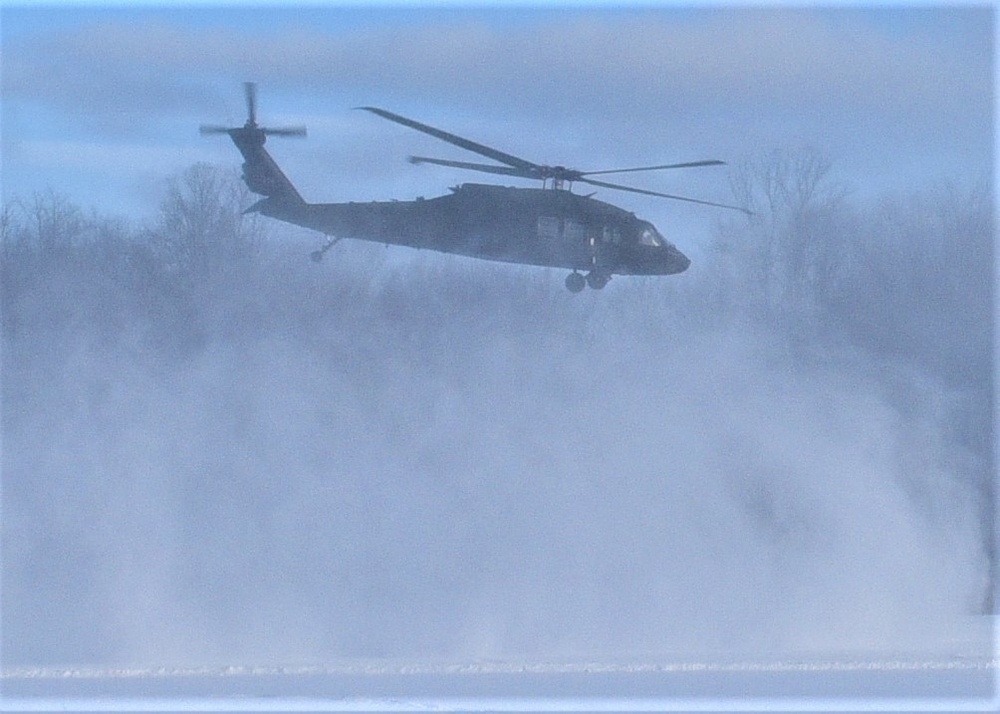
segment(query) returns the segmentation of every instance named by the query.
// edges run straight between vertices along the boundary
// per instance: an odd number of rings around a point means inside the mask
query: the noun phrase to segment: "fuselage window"
[[[586,237],[586,226],[578,221],[550,216],[539,216],[537,223],[537,232],[540,240],[551,240],[584,241]]]
[[[585,225],[576,221],[568,219],[564,221],[564,238],[569,241],[576,242],[583,242],[587,239],[586,227]]]
[[[603,227],[603,240],[605,243],[618,244],[621,240],[619,231],[617,226],[611,225],[607,225]]]

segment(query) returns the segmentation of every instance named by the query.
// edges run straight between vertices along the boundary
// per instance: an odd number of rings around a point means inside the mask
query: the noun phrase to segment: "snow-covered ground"
[[[942,643],[938,652],[792,656],[719,654],[687,659],[669,656],[547,661],[347,661],[321,665],[18,668],[3,671],[3,711],[124,711],[163,712],[184,711],[489,712],[746,711],[1000,711],[996,685],[998,665],[993,628],[995,618],[979,617],[963,622],[964,638]]]
[[[5,680],[4,710],[11,711],[373,711],[520,712],[707,711],[996,711],[998,703],[995,693],[996,662],[987,660],[962,662],[910,662],[901,660],[881,662],[778,663],[761,666],[685,662],[657,669],[608,671],[604,666],[567,672],[530,664],[523,673],[478,673],[475,666],[460,674],[387,674],[301,673],[295,669],[262,673],[239,668],[229,671],[92,676],[38,677]]]

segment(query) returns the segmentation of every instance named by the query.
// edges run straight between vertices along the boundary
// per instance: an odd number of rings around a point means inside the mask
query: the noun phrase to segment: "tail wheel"
[[[313,261],[317,263],[321,262],[326,252],[342,239],[340,236],[336,237],[328,236],[327,242],[318,250],[312,252],[310,256]]]

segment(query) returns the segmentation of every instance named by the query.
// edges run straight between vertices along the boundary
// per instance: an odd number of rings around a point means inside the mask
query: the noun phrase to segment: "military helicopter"
[[[747,212],[739,207],[610,183],[592,177],[619,173],[640,172],[722,165],[723,161],[711,160],[599,171],[580,171],[560,166],[543,166],[373,106],[357,108],[439,139],[497,162],[485,164],[412,156],[409,161],[542,181],[542,188],[515,188],[498,185],[468,183],[452,188],[450,195],[407,201],[319,204],[306,202],[263,147],[268,136],[305,137],[306,127],[272,128],[257,126],[257,85],[248,81],[244,86],[248,118],[243,127],[201,126],[202,135],[228,134],[244,158],[243,179],[251,191],[264,197],[246,210],[325,233],[328,241],[311,256],[317,263],[332,246],[345,237],[432,250],[495,261],[570,269],[564,284],[572,292],[603,288],[613,275],[668,275],[686,271],[691,261],[648,222],[619,207],[570,191],[574,183]]]

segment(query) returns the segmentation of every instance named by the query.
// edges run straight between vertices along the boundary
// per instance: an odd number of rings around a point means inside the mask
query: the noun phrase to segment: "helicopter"
[[[723,160],[709,160],[600,171],[581,171],[559,166],[540,165],[377,107],[357,108],[497,162],[489,164],[410,156],[410,163],[435,165],[541,181],[542,188],[518,188],[491,184],[463,183],[441,197],[408,201],[331,203],[307,203],[264,148],[268,136],[305,137],[306,127],[270,128],[257,125],[257,84],[246,81],[244,88],[248,119],[242,127],[201,125],[201,135],[227,134],[243,156],[243,178],[250,191],[264,197],[245,210],[321,232],[328,237],[324,245],[310,255],[316,263],[340,240],[346,237],[511,263],[569,269],[564,285],[572,292],[604,288],[613,275],[668,275],[685,272],[691,261],[649,222],[624,209],[571,190],[576,183],[750,213],[744,208],[606,182],[593,176],[724,165]]]

